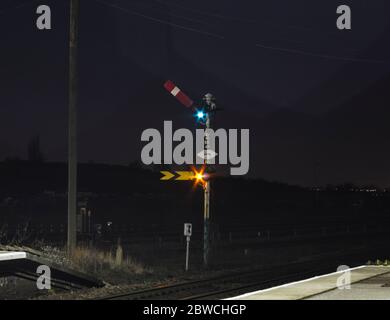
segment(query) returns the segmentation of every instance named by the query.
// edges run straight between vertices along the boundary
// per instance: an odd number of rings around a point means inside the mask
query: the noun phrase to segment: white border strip
[[[27,256],[26,252],[0,252],[0,261],[4,261],[20,259],[25,259]]]
[[[280,288],[286,287],[297,284],[306,282],[325,277],[337,274],[347,272],[345,271],[350,271],[359,269],[367,267],[366,265],[362,265],[364,266],[360,266],[331,273],[306,279],[277,286],[252,292],[244,294],[238,296],[225,299],[221,299],[224,300],[233,300],[246,297],[260,293],[266,292]]]

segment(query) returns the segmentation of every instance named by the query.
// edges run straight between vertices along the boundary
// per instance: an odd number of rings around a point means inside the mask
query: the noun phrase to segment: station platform
[[[0,251],[0,261],[7,261],[19,259],[25,259],[27,256],[26,252],[21,252],[15,251],[17,252],[7,251]]]
[[[50,275],[53,287],[67,290],[74,289],[80,289],[86,287],[101,287],[104,285],[102,281],[91,276],[58,264],[53,262],[42,256],[36,251],[0,250],[0,278],[13,276],[35,282],[40,275],[37,272],[37,267],[41,265],[49,266],[51,273]]]
[[[390,266],[360,266],[358,267],[319,276],[266,289],[248,293],[227,299],[228,300],[390,300]],[[341,279],[347,279],[347,281],[341,282]]]

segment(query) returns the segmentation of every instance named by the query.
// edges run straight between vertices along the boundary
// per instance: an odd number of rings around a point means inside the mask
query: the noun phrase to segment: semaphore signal
[[[212,123],[213,115],[217,110],[216,102],[214,96],[208,92],[203,98],[203,108],[195,108],[193,100],[189,98],[183,91],[171,81],[167,80],[164,85],[165,89],[177,99],[182,104],[186,107],[192,109],[198,122],[206,128],[206,130],[212,128]],[[201,178],[199,172],[196,176],[196,179],[200,181],[204,190],[204,226],[203,249],[203,263],[206,268],[209,263],[209,248],[210,210],[211,181],[208,179],[206,180],[202,178],[207,175],[209,170],[208,166],[210,155],[209,145],[210,143],[208,135],[204,134],[204,148],[203,153],[204,163],[204,167],[201,172]]]

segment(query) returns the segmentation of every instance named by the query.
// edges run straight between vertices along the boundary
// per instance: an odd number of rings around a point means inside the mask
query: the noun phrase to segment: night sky
[[[163,120],[173,120],[175,128],[195,126],[190,113],[163,89],[164,80],[171,79],[196,100],[209,91],[216,96],[218,104],[225,109],[217,115],[217,127],[251,129],[251,159],[250,176],[296,184],[311,185],[348,182],[390,186],[390,74],[390,2],[385,0],[322,1],[302,0],[243,0],[239,1],[221,0],[81,0],[80,16],[79,161],[89,161],[124,164],[140,159],[142,131],[147,128],[162,128]],[[69,0],[1,0],[0,10],[0,159],[12,157],[26,158],[28,141],[35,135],[40,135],[43,151],[49,161],[65,161],[67,153],[68,37]],[[52,31],[39,31],[35,26],[37,4],[48,4],[52,10]],[[336,28],[336,7],[342,4],[350,5],[352,10],[352,31],[341,31]]]

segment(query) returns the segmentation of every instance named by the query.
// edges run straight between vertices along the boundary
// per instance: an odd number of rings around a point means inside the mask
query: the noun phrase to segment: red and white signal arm
[[[166,81],[164,85],[165,89],[169,92],[182,104],[188,108],[190,108],[193,106],[193,102],[186,94],[181,91],[181,89],[176,86],[172,81],[168,80],[169,81]]]
[[[190,223],[185,223],[184,226],[184,236],[190,237],[192,234],[192,224]]]

